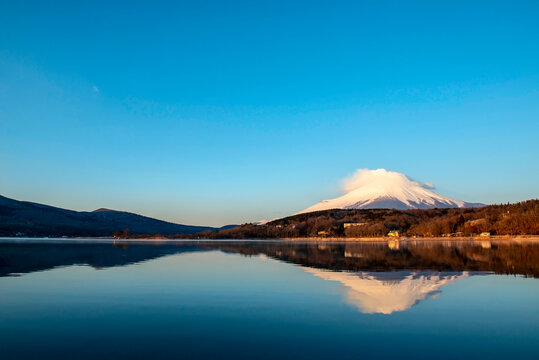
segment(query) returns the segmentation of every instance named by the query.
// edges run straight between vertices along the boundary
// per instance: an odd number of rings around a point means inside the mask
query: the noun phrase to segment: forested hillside
[[[400,236],[434,237],[443,236],[474,236],[486,232],[492,235],[539,235],[539,200],[529,200],[521,203],[501,205],[492,205],[479,208],[457,209],[458,208],[415,210],[374,209],[364,210],[328,210],[296,215],[272,221],[264,225],[245,224],[231,229],[221,230],[216,232],[208,231],[198,234],[204,237],[211,238],[283,238],[306,237],[376,237],[385,236],[392,231],[398,231]]]

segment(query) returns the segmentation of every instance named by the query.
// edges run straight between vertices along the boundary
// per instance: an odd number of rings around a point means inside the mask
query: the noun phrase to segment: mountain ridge
[[[230,227],[230,225],[220,228],[204,226],[177,224],[133,213],[102,208],[91,211],[76,211],[33,202],[16,200],[0,195],[0,236],[23,236],[69,236],[111,236],[114,232],[129,229],[131,234],[137,235],[148,234],[172,235],[179,234],[193,234],[208,230],[216,230]]]

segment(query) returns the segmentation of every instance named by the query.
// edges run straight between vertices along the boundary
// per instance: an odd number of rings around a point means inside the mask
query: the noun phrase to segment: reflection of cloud
[[[337,272],[303,267],[304,270],[325,280],[340,282],[346,288],[347,302],[358,307],[362,313],[377,313],[390,314],[396,311],[403,311],[409,309],[417,303],[429,297],[436,298],[440,296],[440,288],[453,282],[469,277],[468,273],[410,272],[361,272],[357,273],[341,271]]]

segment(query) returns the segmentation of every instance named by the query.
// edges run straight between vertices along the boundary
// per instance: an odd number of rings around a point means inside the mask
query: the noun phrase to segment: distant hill
[[[167,222],[132,213],[101,208],[92,212],[79,212],[36,203],[15,200],[0,195],[0,236],[28,236],[32,237],[41,236],[111,236],[114,232],[129,229],[132,235],[148,234],[152,235],[157,234],[165,235],[186,234],[193,234],[203,231],[219,229],[213,227],[185,225]]]

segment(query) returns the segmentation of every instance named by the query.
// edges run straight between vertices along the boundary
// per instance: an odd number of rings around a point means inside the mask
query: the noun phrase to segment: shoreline
[[[63,237],[59,238],[51,237],[0,237],[0,240],[17,241],[38,241],[42,240],[47,241],[77,241],[91,240],[109,242],[120,242],[124,241],[131,242],[141,241],[146,242],[189,241],[204,242],[209,242],[214,241],[221,242],[232,241],[276,241],[299,242],[345,242],[368,243],[396,243],[400,242],[415,243],[429,243],[450,242],[454,243],[465,242],[473,242],[477,243],[492,242],[516,243],[527,242],[539,242],[539,235],[521,235],[515,236],[501,235],[495,236],[483,237],[478,236],[474,237],[393,237],[307,237],[285,238],[257,238],[239,239],[217,238],[178,238],[156,237],[133,237],[125,238],[103,237]]]
[[[483,242],[487,241],[496,242],[520,242],[524,241],[539,242],[539,235],[521,235],[515,236],[502,235],[498,236],[480,237],[481,236],[473,237],[406,237],[367,237],[351,238],[329,237],[325,238],[321,237],[284,238],[279,240],[292,241],[321,242],[325,241],[328,242],[380,242],[380,243],[396,241],[417,242]]]

